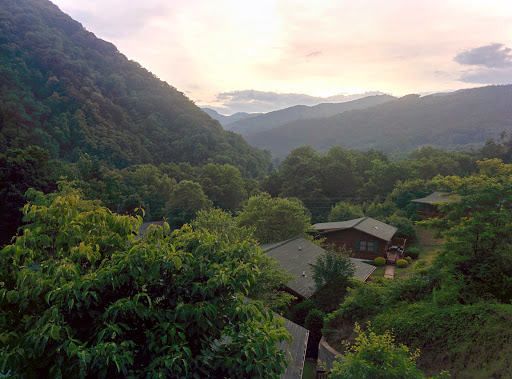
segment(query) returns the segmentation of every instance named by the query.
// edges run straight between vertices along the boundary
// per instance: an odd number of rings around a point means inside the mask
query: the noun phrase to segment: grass
[[[434,238],[435,230],[428,229],[419,226],[415,226],[416,231],[418,236],[418,241],[407,247],[415,247],[421,250],[422,252],[418,258],[427,261],[427,265],[431,264],[435,258],[438,250],[443,246],[444,240],[440,239]],[[395,277],[407,276],[412,273],[415,260],[405,268],[399,269],[398,267],[395,271]],[[407,254],[407,248],[406,246],[405,254]]]
[[[384,277],[385,267],[386,266],[382,266],[380,267],[376,267],[376,268],[371,275],[370,278],[383,277]]]
[[[312,358],[307,358],[305,361],[303,373],[302,379],[315,379],[316,377],[316,360]]]

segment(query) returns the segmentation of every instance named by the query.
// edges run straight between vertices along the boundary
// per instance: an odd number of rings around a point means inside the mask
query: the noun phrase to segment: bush
[[[414,265],[414,268],[417,269],[425,268],[427,265],[427,261],[423,259],[420,259],[416,261]]]
[[[308,314],[305,320],[305,322],[304,327],[314,333],[320,334],[324,324],[324,319],[326,315],[325,313],[320,310],[316,309],[312,309]]]
[[[307,299],[298,304],[293,308],[292,313],[292,317],[294,322],[300,325],[305,325],[305,320],[310,311],[314,308],[315,308],[315,304],[314,303],[311,299]]]
[[[409,263],[413,262],[412,261],[412,258],[410,256],[406,256],[404,259]]]
[[[409,263],[408,261],[404,259],[401,259],[397,261],[396,266],[399,268],[403,268],[407,267]]]
[[[420,249],[413,247],[411,247],[406,250],[405,254],[413,259],[417,259],[421,253],[422,252]]]
[[[419,350],[410,350],[405,344],[396,344],[394,336],[388,331],[381,335],[376,334],[369,325],[367,332],[362,331],[358,323],[356,323],[354,331],[356,335],[354,344],[348,348],[344,356],[337,356],[333,365],[331,378],[358,378],[363,379],[372,378],[426,378],[422,372],[416,365],[416,361],[419,356]]]
[[[379,267],[380,266],[384,266],[386,263],[386,259],[383,257],[378,257],[374,259],[374,264]]]

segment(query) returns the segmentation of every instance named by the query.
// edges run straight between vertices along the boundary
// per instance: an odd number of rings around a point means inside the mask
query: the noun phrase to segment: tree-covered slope
[[[505,86],[492,86],[459,91],[442,96],[427,96],[409,95],[387,103],[364,109],[348,111],[333,117],[294,121],[278,128],[246,136],[249,143],[262,148],[269,149],[275,156],[284,156],[295,147],[303,145],[310,145],[316,149],[326,151],[329,147],[338,145],[358,149],[378,149],[388,152],[408,152],[424,145],[430,145],[449,148],[460,148],[483,143],[490,138],[496,137],[501,131],[512,131],[512,85]]]
[[[342,103],[324,103],[313,106],[299,105],[271,112],[258,116],[245,119],[228,124],[226,128],[244,136],[267,130],[274,129],[293,121],[299,120],[328,117],[336,115],[349,110],[366,108],[394,100],[395,98],[389,95],[377,95],[373,96],[369,96],[359,99]]]
[[[217,163],[230,163],[236,165],[247,175],[256,175],[268,167],[269,156],[263,152],[250,147],[240,136],[223,130],[219,123],[208,116],[180,92],[120,53],[114,45],[97,38],[47,0],[3,0],[0,9],[0,152],[10,148],[24,148],[30,145],[37,145],[48,150],[53,158],[73,160],[82,153],[88,153],[121,168],[133,164],[189,161],[193,164],[200,164],[209,159]]]

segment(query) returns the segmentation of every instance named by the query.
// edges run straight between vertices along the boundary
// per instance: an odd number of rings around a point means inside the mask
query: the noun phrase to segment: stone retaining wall
[[[318,346],[318,360],[325,364],[325,369],[330,370],[336,357],[341,354],[329,345],[324,337],[322,337]],[[316,368],[322,368],[324,367],[318,366]]]

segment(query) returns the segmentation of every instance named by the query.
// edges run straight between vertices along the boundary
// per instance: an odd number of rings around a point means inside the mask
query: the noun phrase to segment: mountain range
[[[276,157],[285,157],[293,148],[308,144],[319,151],[327,151],[330,147],[339,145],[344,147],[365,150],[376,149],[391,153],[410,152],[426,144],[449,149],[461,149],[480,145],[489,139],[497,137],[500,132],[512,132],[512,84],[502,86],[491,86],[462,90],[440,96],[436,95],[423,96],[409,95],[364,108],[348,110],[330,117],[304,118],[273,127],[271,122],[253,126],[249,129],[244,129],[245,137],[250,144],[270,151]],[[263,115],[229,124],[232,130],[241,132],[237,125],[252,123],[262,119],[267,115]]]
[[[223,115],[214,110],[215,109],[201,107],[201,109],[211,117],[216,120],[220,122],[220,123],[225,129],[230,130],[227,125],[244,119],[253,117],[261,115],[261,113],[256,113],[238,112],[231,115]]]
[[[235,122],[230,123],[224,127],[244,136],[276,128],[296,120],[312,119],[323,117],[327,117],[342,113],[349,110],[365,108],[387,102],[396,98],[389,95],[375,95],[340,103],[324,103],[313,106],[299,105],[263,114],[255,117],[245,118]]]

